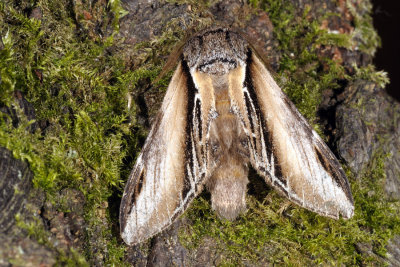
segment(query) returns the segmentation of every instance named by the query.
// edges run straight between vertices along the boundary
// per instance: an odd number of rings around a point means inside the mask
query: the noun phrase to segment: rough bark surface
[[[72,189],[64,189],[57,193],[54,201],[47,199],[43,190],[32,188],[33,173],[26,162],[14,158],[12,152],[0,146],[0,244],[2,244],[0,251],[0,266],[53,266],[57,261],[57,250],[69,252],[69,248],[79,248],[85,243],[85,222],[83,218],[85,199],[80,191]],[[14,96],[19,108],[30,121],[36,119],[33,107],[24,97],[21,92],[17,91]],[[1,107],[0,111],[8,115],[16,128],[20,123],[17,109]],[[39,229],[46,229],[44,235],[48,240],[38,240],[33,236],[38,234]],[[29,131],[34,132],[39,125],[35,122],[29,126]],[[49,243],[57,244],[51,250],[49,247]]]
[[[400,147],[400,105],[386,93],[385,89],[379,88],[375,83],[359,80],[347,87],[343,93],[346,97],[342,104],[338,106],[336,114],[338,143],[338,150],[341,156],[354,173],[359,173],[371,159],[373,153],[382,152],[388,156],[385,162],[386,179],[385,188],[386,193],[391,197],[398,199],[400,198],[400,152],[398,148]]]
[[[0,146],[0,245],[0,266],[53,266],[57,260],[57,251],[66,251],[71,254],[73,249],[82,250],[87,241],[85,234],[87,226],[84,215],[85,197],[79,190],[63,189],[55,195],[55,200],[46,199],[45,194],[32,186],[33,175],[26,162],[14,159],[11,151]],[[359,174],[375,153],[384,153],[388,155],[384,162],[386,175],[385,189],[387,196],[400,200],[400,105],[386,94],[385,90],[373,82],[360,79],[350,84],[344,84],[342,88],[325,92],[323,101],[320,108],[321,120],[337,154],[355,174]],[[118,38],[124,38],[125,50],[111,47],[109,53],[131,53],[129,47],[158,38],[172,24],[177,25],[185,32],[194,20],[201,20],[205,25],[216,24],[239,28],[257,42],[265,52],[271,67],[276,70],[279,65],[280,53],[273,35],[274,30],[267,13],[260,10],[254,11],[245,1],[233,0],[214,2],[201,13],[201,17],[193,18],[192,4],[182,4],[165,1],[129,0],[122,0],[124,8],[130,13],[121,19]],[[215,243],[211,238],[205,238],[199,247],[189,251],[180,242],[178,237],[180,229],[191,222],[180,219],[165,231],[144,244],[127,248],[125,261],[136,266],[215,266],[223,262],[223,255],[219,252]],[[312,7],[309,16],[316,18],[322,15],[319,10],[323,9],[327,12],[338,12],[341,16],[331,17],[322,23],[324,28],[348,34],[353,30],[354,18],[350,13],[343,1],[328,0],[324,1],[300,0],[292,0],[300,17],[306,6]],[[321,46],[317,53],[321,56],[327,56],[339,60],[349,73],[354,73],[354,63],[361,67],[372,63],[372,57],[355,49],[347,49],[330,46]],[[147,88],[135,96],[139,106],[138,114],[150,122],[162,100],[162,93]],[[26,220],[34,220],[46,230],[49,243],[56,244],[51,250],[46,245],[46,240],[39,242],[30,237],[27,229],[17,225],[16,215]],[[91,254],[92,263],[97,266],[105,266],[102,251],[107,251],[107,244],[101,243],[95,240],[97,229],[91,229],[94,233],[89,241],[92,245],[88,250]],[[387,246],[389,254],[386,260],[390,266],[400,266],[400,237],[396,236]],[[15,98],[21,109],[29,120],[35,119],[34,109],[24,98],[21,93],[17,92]],[[19,124],[17,110],[0,106],[0,112],[8,114],[16,128]],[[142,64],[144,60],[132,52],[130,56],[132,67]],[[370,247],[357,244],[357,249],[362,253],[369,256],[374,253]],[[99,211],[99,216],[106,225],[107,204],[103,210]],[[247,266],[266,266],[269,262],[249,263],[243,262]],[[38,19],[42,18],[40,10],[34,9],[31,14]],[[30,126],[32,133],[40,126],[37,122]],[[74,8],[81,1],[72,1]]]
[[[4,148],[0,147],[0,203],[1,216],[0,219],[0,233],[7,233],[14,224],[15,226],[15,215],[21,211],[26,201],[25,196],[29,193],[32,186],[31,182],[33,175],[28,166],[25,162],[13,159],[11,152]]]
[[[40,212],[43,194],[38,193],[34,198],[28,197],[31,192],[33,175],[29,168],[28,164],[23,161],[14,159],[11,151],[0,146],[0,242],[1,246],[0,253],[0,266],[11,266],[11,263],[20,266],[52,266],[55,262],[55,257],[51,250],[28,237],[17,225],[16,215],[22,220],[31,213],[26,211],[33,209]],[[12,262],[8,261],[12,259]]]

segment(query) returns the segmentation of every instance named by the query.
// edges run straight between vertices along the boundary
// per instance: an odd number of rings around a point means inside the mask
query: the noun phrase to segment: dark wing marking
[[[249,140],[251,164],[266,181],[285,195],[292,201],[308,209],[328,217],[338,218],[340,213],[344,218],[350,218],[354,212],[353,201],[348,181],[338,161],[328,147],[312,129],[293,104],[281,90],[260,60],[249,50],[243,86],[243,98],[245,103],[239,112],[247,115],[242,124],[247,128]]]
[[[198,128],[202,126],[201,107],[201,100],[197,96],[197,92],[185,61],[181,62],[178,66],[169,85],[160,111],[152,127],[142,151],[137,160],[126,185],[120,207],[120,219],[121,235],[126,243],[132,245],[145,240],[158,233],[171,224],[176,217],[183,213],[188,205],[201,189],[201,181],[205,176],[206,160],[199,160],[205,158],[200,155],[205,148],[196,147],[196,140],[200,139]]]

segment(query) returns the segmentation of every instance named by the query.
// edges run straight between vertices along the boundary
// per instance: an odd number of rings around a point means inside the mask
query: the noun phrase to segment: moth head
[[[239,66],[244,66],[246,61],[248,46],[247,41],[237,33],[226,28],[215,28],[206,30],[192,37],[186,44],[183,49],[183,57],[191,70],[198,71],[209,74],[218,75],[223,75],[236,68]]]

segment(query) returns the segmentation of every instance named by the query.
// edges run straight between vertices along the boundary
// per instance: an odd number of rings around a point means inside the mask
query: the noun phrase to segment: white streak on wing
[[[261,160],[260,162],[262,162],[267,165],[265,167],[273,176],[274,174],[274,159],[272,154],[271,152],[270,158],[271,156],[271,161],[266,160],[267,158],[268,160],[267,150],[265,142],[265,139],[264,132],[260,123],[260,121],[257,121],[257,125],[259,126],[259,130],[262,148],[261,151],[261,158],[265,160]]]
[[[347,197],[341,187],[336,184],[331,176],[324,168],[316,159],[315,157],[306,157],[309,163],[311,168],[307,168],[305,167],[301,168],[302,173],[304,178],[311,187],[314,195],[318,195],[323,196],[324,202],[328,203],[323,207],[324,211],[321,211],[322,213],[329,214],[329,208],[327,205],[338,205],[338,210],[344,215],[348,217],[353,213],[354,208],[347,199]],[[300,199],[295,192],[291,191],[291,187],[288,183],[288,188],[287,186],[289,197],[302,203],[304,207],[315,208],[308,203],[303,200],[305,200],[304,191]],[[306,146],[303,151],[296,151],[300,154],[305,156],[310,155],[314,155],[313,149],[309,143],[304,143]],[[313,130],[313,135],[319,137]],[[292,179],[287,179],[288,182]]]
[[[192,146],[193,165],[194,179],[192,186],[193,188],[196,182],[197,184],[197,180],[199,177],[198,175],[200,171],[199,170],[198,160],[197,158],[196,147],[194,143]],[[194,139],[192,135],[192,140]]]
[[[204,134],[202,135],[202,139],[199,138],[200,131],[199,124],[200,123],[197,119],[196,113],[196,109],[194,107],[193,114],[193,123],[196,127],[193,133],[196,136],[192,136],[192,140],[198,140],[200,143],[194,143],[192,148],[193,160],[193,169],[194,177],[192,187],[195,191],[195,184],[198,184],[200,179],[206,175],[209,167],[207,160],[207,153],[205,150],[205,146],[209,138],[210,127],[211,125],[210,121],[214,120],[218,115],[215,108],[215,99],[213,99],[213,95],[208,95],[212,98],[204,102],[211,101],[211,107],[204,107],[204,103],[203,103],[201,94],[207,91],[212,90],[212,88],[201,88],[201,84],[198,80],[199,74],[197,70],[197,66],[193,66],[190,70],[190,73],[193,78],[193,82],[197,90],[194,101],[195,105],[197,100],[200,100],[200,109],[202,113],[200,115],[202,123],[202,130]],[[196,147],[198,147],[201,146],[200,151],[204,152],[205,157],[198,156]],[[207,113],[207,117],[203,115]]]
[[[324,168],[315,153],[314,146],[320,146],[323,142],[314,130],[311,137],[303,126],[308,124],[298,111],[287,106],[284,95],[270,74],[255,55],[254,57],[256,66],[254,75],[264,81],[257,81],[266,87],[258,87],[260,91],[256,92],[265,95],[261,102],[262,107],[268,127],[275,126],[272,130],[274,142],[277,142],[280,150],[278,157],[282,166],[286,166],[286,171],[285,175],[287,186],[284,186],[274,175],[273,164],[271,168],[267,168],[270,172],[272,181],[279,184],[286,189],[289,198],[292,199],[306,207],[318,212],[324,213],[329,216],[334,216],[333,212],[338,211],[348,218],[353,214],[354,208],[351,202],[346,195],[345,190],[338,185],[335,180]],[[266,159],[264,155],[259,159],[254,152],[256,168],[261,165],[266,161],[273,163],[273,158],[269,154]],[[307,197],[314,200],[305,201]],[[305,194],[313,194],[313,196],[309,196]],[[308,186],[309,191],[305,190]]]
[[[158,212],[156,210],[161,204],[163,200],[163,194],[169,195],[165,191],[176,186],[174,179],[169,179],[175,172],[173,163],[176,155],[170,153],[166,153],[165,150],[168,150],[168,145],[170,146],[177,145],[173,142],[170,141],[175,139],[168,135],[174,134],[171,130],[166,132],[169,133],[162,136],[166,140],[158,140],[157,143],[152,146],[149,155],[165,155],[165,158],[152,157],[148,157],[146,163],[146,171],[145,183],[140,194],[135,202],[134,211],[130,213],[128,221],[136,222],[136,225],[132,224],[127,225],[126,231],[129,232],[143,231],[142,227],[146,227],[151,216],[156,216],[158,225],[164,220],[158,216]],[[169,220],[171,217],[171,207],[167,205],[166,209]],[[167,113],[171,113],[173,108],[171,105],[164,111]],[[166,127],[165,122],[160,125],[161,130],[166,128]],[[138,162],[142,162],[142,153],[136,161]],[[149,135],[153,135],[153,129],[149,134]],[[173,202],[167,201],[168,204]],[[170,162],[170,165],[165,163]],[[139,166],[138,166],[138,168],[144,168]]]
[[[271,174],[272,177],[275,177],[275,168],[271,167],[269,169],[269,170]],[[274,165],[274,158],[271,152],[270,159],[270,166],[275,166]]]

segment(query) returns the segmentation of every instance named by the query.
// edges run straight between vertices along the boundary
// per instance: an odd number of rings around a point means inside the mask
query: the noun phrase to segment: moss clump
[[[71,10],[78,11],[79,7],[72,9],[70,1],[28,1],[17,4],[12,1],[0,4],[0,16],[4,23],[0,23],[0,34],[3,46],[0,52],[1,90],[1,105],[11,107],[18,111],[19,125],[14,128],[9,117],[1,112],[0,125],[0,145],[10,149],[16,158],[28,161],[34,174],[33,184],[45,190],[49,200],[54,199],[54,194],[64,188],[74,188],[82,191],[86,199],[84,216],[87,224],[87,242],[84,247],[65,251],[49,241],[42,244],[56,250],[60,264],[82,265],[86,258],[88,262],[97,260],[94,251],[98,250],[104,262],[111,265],[120,265],[125,247],[114,238],[112,231],[113,225],[117,223],[116,218],[111,218],[109,213],[99,216],[110,196],[116,191],[121,191],[121,170],[128,151],[134,146],[140,136],[137,126],[128,123],[135,115],[135,108],[127,106],[127,94],[136,86],[132,79],[139,79],[155,73],[138,71],[129,74],[124,65],[124,58],[110,55],[107,51],[112,43],[112,39],[102,39],[91,34],[90,27],[85,31],[80,31],[75,24],[86,17],[73,17]],[[34,107],[36,112],[36,122],[42,127],[42,131],[31,132],[26,129],[34,121],[28,121],[14,100],[14,90],[19,90]],[[110,10],[104,5],[102,10],[92,11],[86,2],[80,7],[94,19],[100,19],[107,14],[112,17],[110,12],[115,12],[115,19],[124,14],[118,1],[110,1]],[[44,227],[41,223],[19,221],[19,226],[26,230],[28,234],[40,242],[46,239]],[[41,18],[29,17],[33,10],[39,11]]]
[[[353,3],[355,1],[348,1],[346,5],[354,19],[354,24],[355,28],[352,34],[352,38],[357,45],[358,49],[367,54],[372,56],[375,54],[376,50],[381,44],[381,40],[373,26],[372,17],[371,15],[372,11],[372,3],[369,1],[364,1]]]
[[[57,263],[67,266],[90,266],[85,259],[82,254],[75,250],[76,249],[71,248],[67,251],[56,247],[52,241],[51,234],[43,228],[43,223],[39,218],[35,218],[27,222],[22,220],[18,214],[16,220],[17,226],[26,231],[27,235],[35,240],[40,244],[44,245],[53,250],[57,251]],[[28,264],[30,263],[24,263],[21,265]]]
[[[136,104],[129,95],[144,83],[155,79],[162,67],[147,62],[132,72],[124,64],[130,60],[125,53],[109,53],[113,49],[121,49],[120,40],[113,39],[118,29],[119,19],[126,14],[119,1],[98,1],[93,4],[83,1],[45,1],[7,2],[0,4],[0,18],[5,22],[0,24],[1,47],[0,52],[0,72],[1,76],[0,105],[10,107],[16,111],[19,123],[15,128],[9,115],[0,112],[0,145],[10,149],[15,157],[27,161],[34,174],[33,184],[46,191],[48,201],[56,201],[56,193],[65,188],[73,188],[81,191],[86,198],[84,216],[87,227],[85,234],[87,238],[84,246],[66,251],[49,242],[42,243],[50,248],[56,250],[60,264],[72,264],[74,258],[79,266],[81,257],[86,258],[87,262],[103,262],[107,264],[121,266],[126,246],[120,241],[117,229],[118,219],[118,205],[111,203],[112,211],[108,206],[109,199],[115,199],[122,190],[122,177],[127,177],[144,132],[136,122]],[[167,42],[173,42],[164,35],[160,39],[147,45],[143,43],[134,48],[142,53],[142,62],[150,61],[155,57],[152,46],[168,48]],[[34,107],[36,114],[36,121],[29,121],[14,99],[15,90],[19,90]],[[46,239],[44,226],[38,222],[20,221],[19,226],[27,231],[31,237],[38,241]],[[98,32],[97,25],[103,33],[110,27],[115,30],[103,39]],[[28,126],[33,123],[40,125],[41,129],[34,132],[28,131]],[[59,212],[67,212],[58,204]],[[159,84],[165,84],[166,80],[161,80]]]
[[[322,99],[322,92],[327,89],[341,88],[340,81],[347,78],[346,73],[342,65],[338,62],[330,58],[318,56],[317,49],[322,45],[334,45],[340,47],[347,47],[349,44],[350,36],[343,34],[332,34],[321,27],[321,21],[326,18],[322,16],[319,21],[309,19],[310,8],[306,8],[300,16],[296,15],[294,7],[288,2],[272,1],[263,1],[262,5],[268,14],[274,26],[274,32],[275,36],[279,42],[279,48],[281,53],[280,64],[276,77],[275,77],[282,88],[299,110],[308,120],[321,135],[321,131],[317,123],[317,111]],[[328,14],[327,16],[335,16],[335,14]]]
[[[388,73],[384,71],[378,71],[376,70],[374,65],[370,64],[366,66],[358,68],[359,67],[355,66],[355,72],[356,72],[353,78],[354,80],[359,79],[370,81],[376,84],[381,88],[383,88],[388,84],[390,83],[388,75]]]

